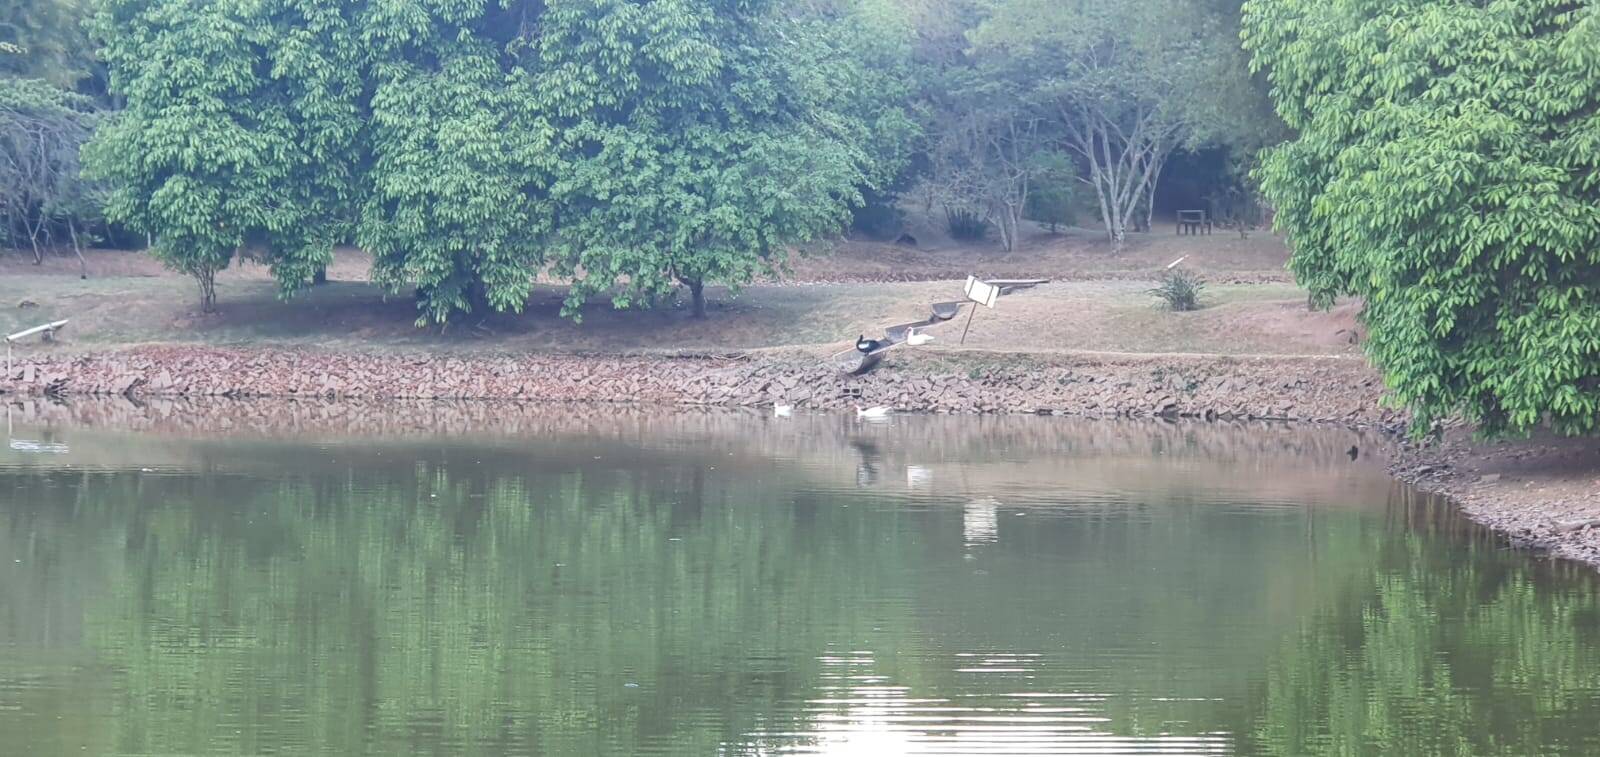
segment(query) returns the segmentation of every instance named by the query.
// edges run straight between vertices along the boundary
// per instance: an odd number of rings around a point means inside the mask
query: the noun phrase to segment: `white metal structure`
[[[12,367],[12,347],[17,341],[37,334],[46,333],[53,336],[55,332],[66,325],[70,321],[64,320],[48,323],[5,336],[4,340],[6,345],[6,374],[9,378]]]

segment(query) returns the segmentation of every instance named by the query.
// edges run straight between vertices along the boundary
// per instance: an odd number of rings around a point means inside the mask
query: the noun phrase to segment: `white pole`
[[[29,329],[6,336],[5,339],[8,343],[36,334],[46,331],[54,331],[66,325],[70,321],[66,320],[43,324]]]
[[[59,321],[48,323],[3,337],[6,344],[6,380],[10,379],[12,368],[12,346],[15,341],[36,334],[47,331],[53,334],[57,330],[67,324],[69,320],[65,319]]]

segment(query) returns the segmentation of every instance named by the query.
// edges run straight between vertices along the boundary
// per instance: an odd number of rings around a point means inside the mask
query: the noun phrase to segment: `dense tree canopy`
[[[1547,420],[1570,433],[1600,431],[1600,5],[1552,0],[1383,0],[1253,0],[1246,4],[1246,42],[1271,79],[1277,108],[1298,137],[1268,153],[1259,175],[1293,243],[1292,271],[1324,303],[1339,294],[1360,295],[1370,335],[1366,347],[1395,394],[1424,420],[1460,410],[1488,432],[1523,431]]]
[[[197,0],[103,0],[91,25],[122,110],[103,127],[85,159],[91,175],[112,186],[109,217],[152,238],[157,256],[200,281],[204,306],[214,305],[214,275],[241,254],[269,262],[286,296],[316,278],[338,243],[352,242],[374,254],[374,278],[395,292],[415,291],[422,323],[444,323],[453,313],[519,310],[540,274],[569,280],[568,316],[599,293],[619,307],[662,302],[683,285],[702,314],[705,284],[740,285],[779,267],[795,247],[836,230],[866,201],[892,206],[912,187],[925,206],[997,230],[1004,247],[1015,247],[1026,217],[1056,225],[1070,217],[1075,196],[1092,197],[1109,238],[1119,244],[1129,226],[1147,225],[1161,168],[1173,150],[1218,142],[1255,146],[1263,122],[1246,103],[1257,98],[1237,43],[1238,0],[1155,0],[1109,5],[1008,0],[355,0],[266,0],[242,4]]]
[[[214,305],[214,277],[247,244],[269,256],[280,276],[299,269],[302,256],[326,261],[333,244],[320,211],[331,199],[327,179],[348,172],[337,160],[343,145],[320,131],[328,126],[319,120],[338,110],[318,76],[338,78],[342,73],[334,61],[314,60],[328,48],[314,43],[337,18],[311,18],[334,4],[314,0],[241,6],[195,0],[107,0],[95,18],[97,36],[107,40],[102,55],[111,69],[113,89],[127,105],[110,120],[86,149],[86,168],[111,186],[107,215],[153,237],[155,254],[171,267],[197,279],[204,308]],[[298,26],[292,34],[277,26],[287,18]]]
[[[883,93],[840,89],[840,80],[873,78],[866,53],[873,49],[848,31],[853,8],[746,0],[565,0],[546,2],[269,0],[243,5],[191,0],[107,0],[95,22],[116,91],[128,104],[92,145],[89,166],[116,187],[110,215],[153,236],[161,259],[200,280],[204,304],[212,306],[214,276],[240,249],[270,262],[284,292],[290,294],[326,265],[334,243],[349,238],[374,253],[374,278],[396,290],[415,286],[423,322],[443,322],[457,311],[520,310],[538,273],[548,269],[572,279],[569,313],[595,292],[612,292],[618,306],[656,299],[682,282],[703,314],[702,288],[708,281],[736,286],[775,266],[788,247],[840,226],[861,192],[894,171],[909,123],[897,109],[865,101]]]
[[[710,280],[739,285],[770,267],[785,247],[841,226],[870,174],[869,131],[851,123],[850,102],[836,102],[838,82],[807,82],[813,66],[837,65],[809,50],[826,42],[827,27],[807,20],[752,13],[761,4],[745,2],[647,3],[611,1],[552,5],[544,17],[538,39],[534,89],[557,132],[555,180],[549,197],[560,219],[555,239],[563,272],[579,281],[568,298],[569,309],[600,288],[626,281],[625,296],[654,298],[681,282],[691,290],[696,314],[704,314],[703,285]]]

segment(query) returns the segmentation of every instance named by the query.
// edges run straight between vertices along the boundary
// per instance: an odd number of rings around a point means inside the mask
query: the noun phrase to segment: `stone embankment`
[[[472,399],[562,402],[617,402],[677,405],[756,406],[784,403],[807,409],[845,409],[855,404],[892,406],[900,411],[946,413],[1030,413],[1090,416],[1157,416],[1220,419],[1280,419],[1360,425],[1392,425],[1399,415],[1380,406],[1381,382],[1358,358],[1159,356],[1077,353],[1020,355],[957,351],[899,355],[870,376],[847,377],[826,357],[812,354],[755,352],[724,356],[400,355],[331,353],[322,351],[162,346],[86,354],[47,356],[20,362],[0,382],[0,395],[170,397],[290,397],[344,399]]]

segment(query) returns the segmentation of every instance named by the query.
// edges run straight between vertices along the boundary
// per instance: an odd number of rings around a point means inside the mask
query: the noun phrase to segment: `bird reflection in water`
[[[875,443],[864,439],[857,438],[849,440],[849,445],[856,451],[859,457],[857,469],[857,487],[869,487],[877,484],[880,478],[882,452]]]

